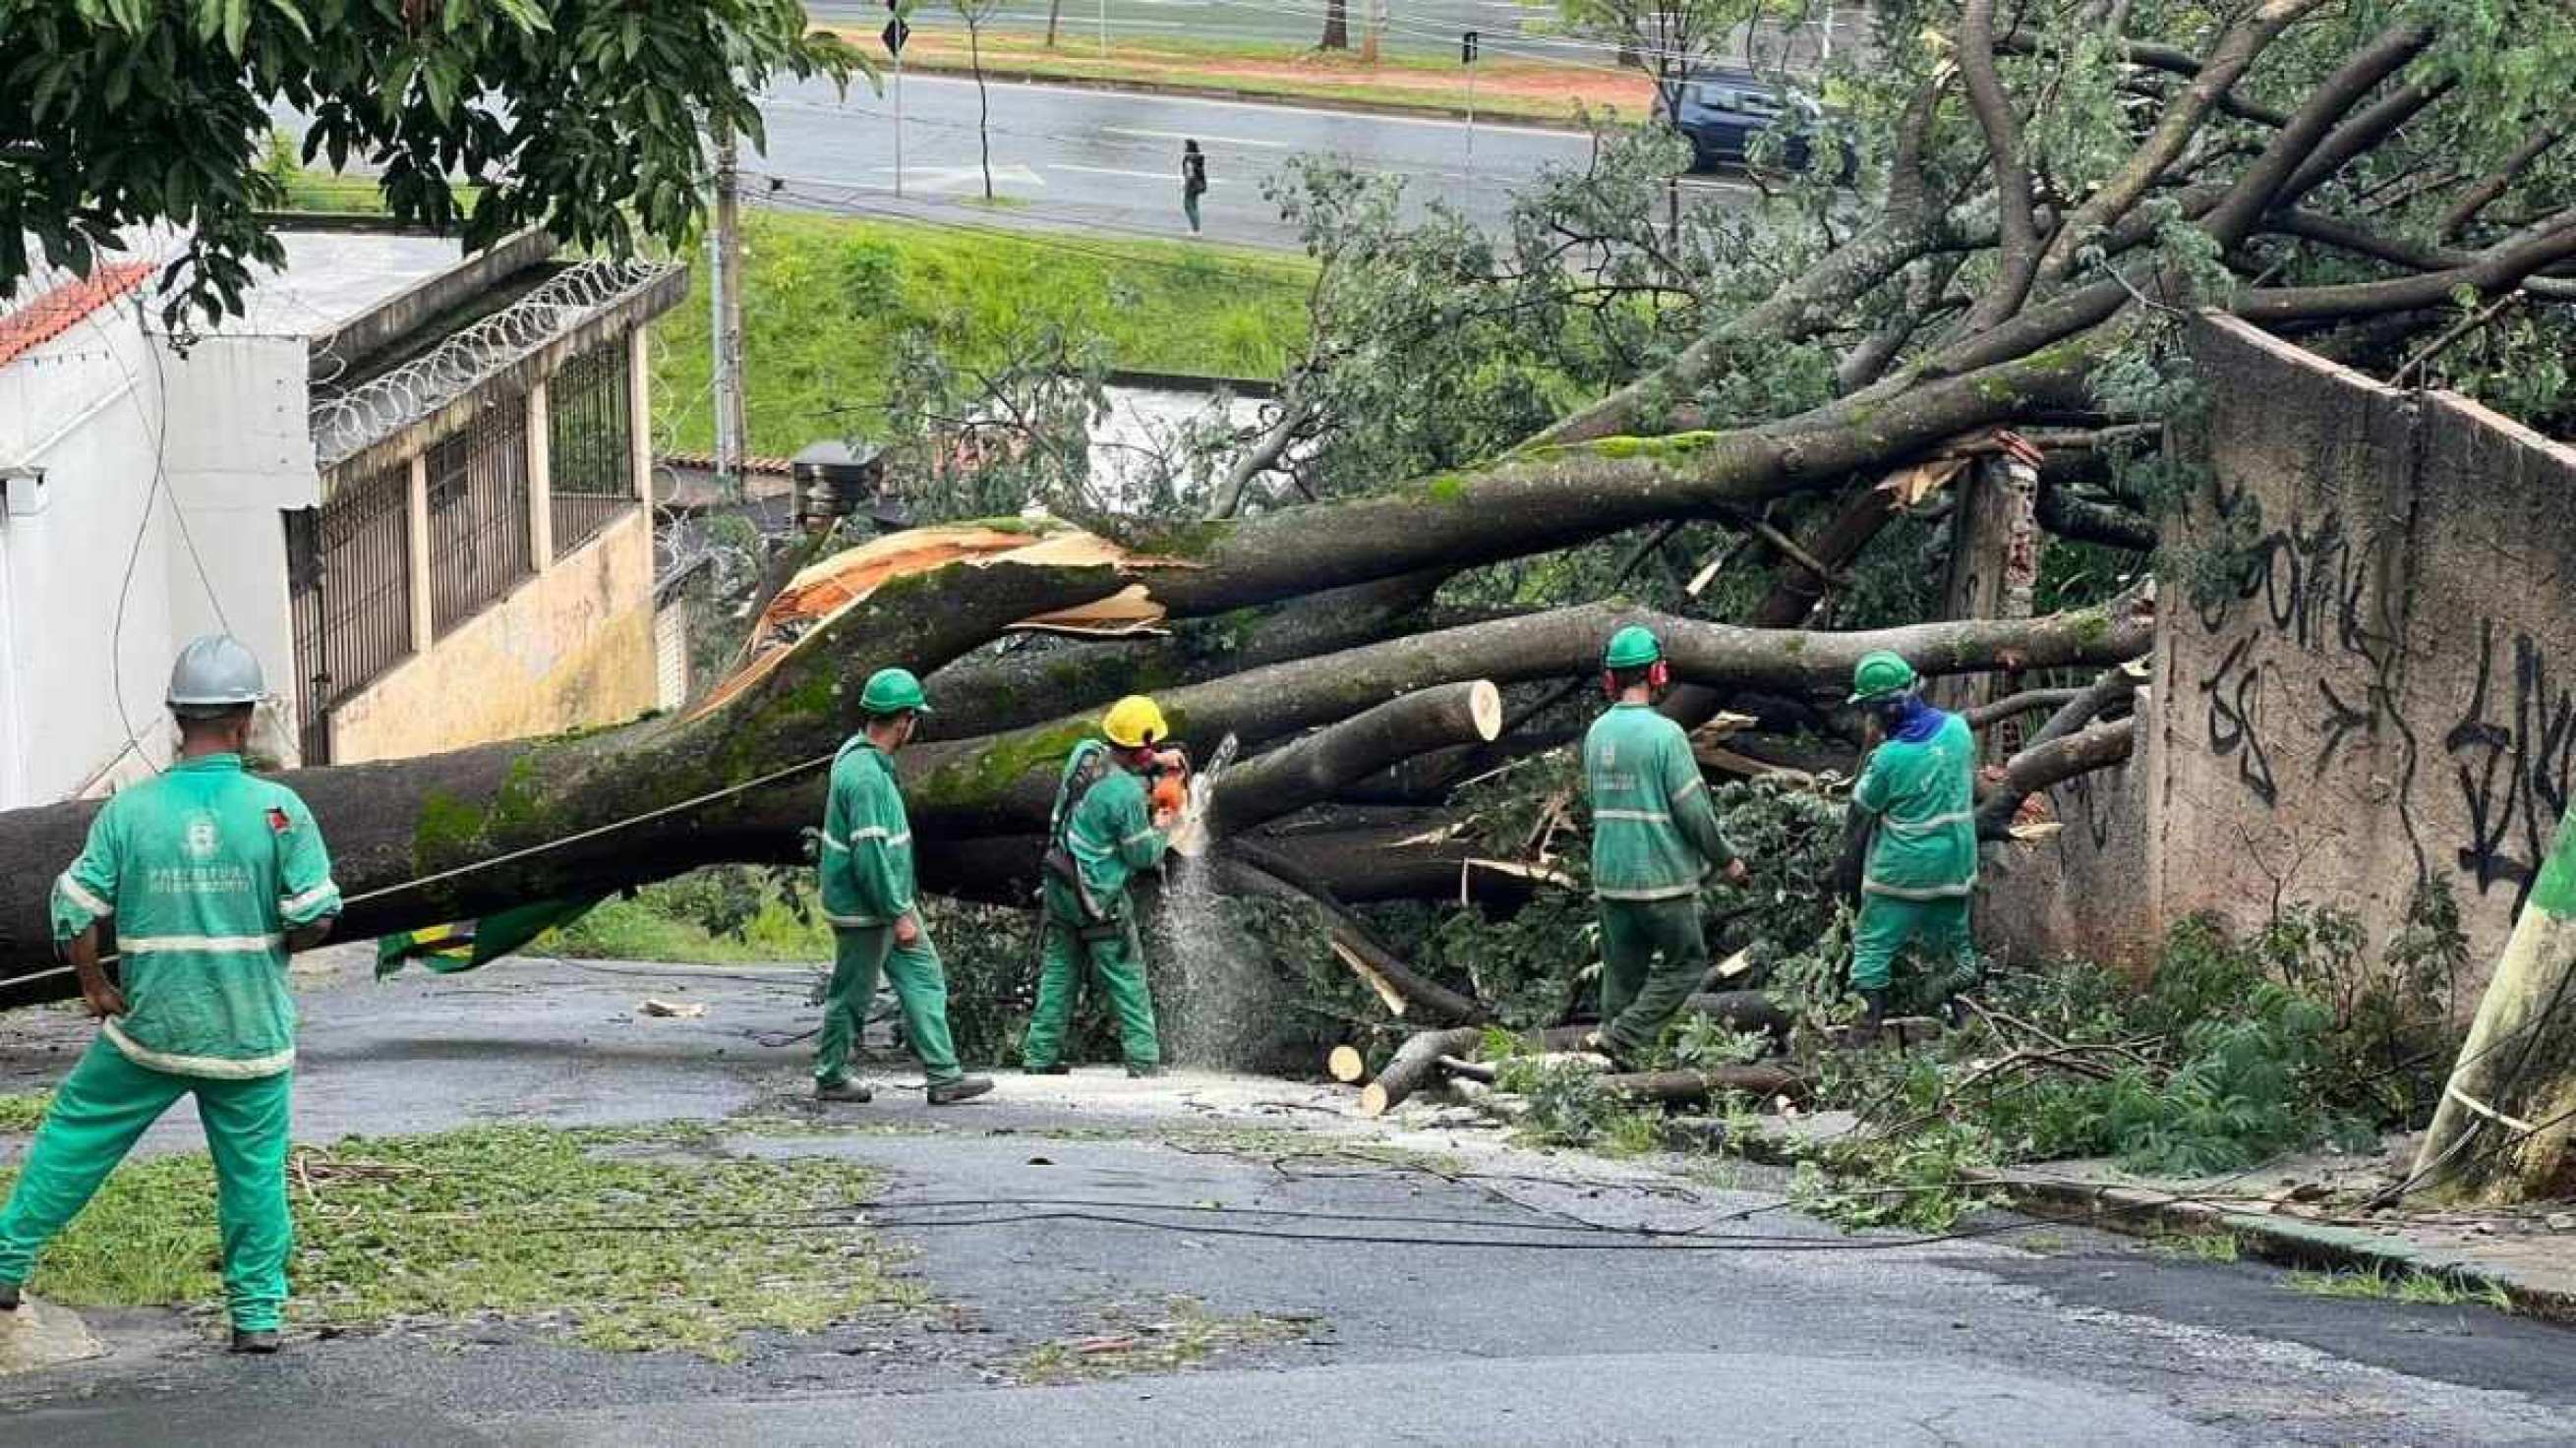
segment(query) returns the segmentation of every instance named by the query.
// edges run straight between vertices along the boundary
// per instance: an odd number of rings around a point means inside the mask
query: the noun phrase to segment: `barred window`
[[[574,356],[549,382],[549,447],[553,541],[557,556],[571,552],[637,504],[633,459],[634,433],[630,387],[628,334],[619,333]]]
[[[467,426],[433,446],[427,456],[429,525],[434,630],[442,636],[505,594],[533,571],[525,399],[505,393],[489,399]]]

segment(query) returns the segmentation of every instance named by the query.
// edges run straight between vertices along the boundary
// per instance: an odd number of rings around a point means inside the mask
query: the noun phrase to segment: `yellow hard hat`
[[[1159,742],[1170,733],[1161,710],[1152,699],[1141,695],[1131,695],[1118,700],[1108,711],[1103,720],[1102,730],[1110,742],[1123,748],[1142,748]]]

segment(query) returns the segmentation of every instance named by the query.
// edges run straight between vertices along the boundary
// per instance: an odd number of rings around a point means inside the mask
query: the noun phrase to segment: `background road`
[[[803,970],[672,971],[511,960],[466,976],[371,982],[363,946],[304,983],[295,1129],[300,1140],[433,1129],[493,1119],[566,1123],[807,1116],[814,1130],[720,1133],[723,1153],[856,1159],[884,1173],[879,1229],[917,1254],[907,1268],[936,1306],[915,1316],[754,1338],[737,1364],[673,1353],[597,1354],[495,1323],[418,1324],[318,1341],[300,1335],[278,1359],[241,1361],[213,1349],[206,1326],[165,1311],[90,1314],[111,1358],[0,1382],[0,1441],[64,1448],[343,1448],[362,1445],[902,1444],[1297,1445],[1344,1441],[1449,1444],[2292,1445],[2567,1444],[2576,1433],[2567,1331],[2483,1309],[2309,1297],[2262,1265],[2166,1259],[2133,1240],[1998,1218],[1986,1234],[1930,1243],[1844,1234],[1782,1208],[1782,1173],[1718,1162],[1625,1163],[1501,1148],[1492,1132],[1352,1122],[1348,1090],[1190,1072],[1138,1083],[1109,1066],[1045,1080],[1009,1075],[983,1103],[931,1112],[906,1061],[880,1066],[875,1106],[813,1116],[801,1049],[761,1050],[748,1037],[811,1024]],[[1060,1386],[1012,1386],[1009,1365],[1036,1346],[1090,1340],[1120,1304],[1152,1314],[1178,1294],[1231,1321],[1252,1313],[1302,1325],[1291,1341],[1219,1351],[1196,1368]],[[49,1083],[91,1028],[66,1012],[23,1011],[0,1022],[0,1091]],[[1612,1230],[1597,1250],[1458,1246],[1458,1238],[1519,1238],[1570,1218]],[[1126,1203],[1115,1222],[1046,1220],[964,1204],[1036,1201]],[[185,1104],[146,1138],[145,1151],[198,1147]],[[653,1021],[634,1010],[646,994],[706,1003],[704,1018]],[[1313,1242],[1206,1231],[1210,1223],[1332,1236]],[[1638,1225],[1697,1235],[1640,1247]]]
[[[1179,39],[1312,46],[1320,40],[1328,8],[1325,0],[1063,0],[1058,45],[1070,53],[1097,53],[1104,27],[1112,50],[1123,41]],[[1381,48],[1392,53],[1457,56],[1463,32],[1477,30],[1484,56],[1515,61],[1545,59],[1567,64],[1606,65],[1616,60],[1616,47],[1603,41],[1565,36],[1559,7],[1512,0],[1388,0]],[[816,23],[863,31],[882,26],[887,14],[880,0],[821,0],[806,7]],[[1044,35],[1049,11],[1047,0],[1004,0],[992,23],[996,29]],[[917,32],[963,34],[964,26],[943,0],[918,0],[909,21]],[[1845,0],[1834,7],[1832,44],[1838,51],[1860,42],[1867,25],[1864,6]],[[1358,47],[1370,16],[1370,0],[1348,0],[1351,45]],[[1816,45],[1811,32],[1799,54],[1812,53]]]
[[[1589,137],[1538,128],[1478,123],[1455,122],[1002,82],[990,83],[992,166],[998,206],[983,204],[975,85],[970,79],[909,74],[902,80],[904,205],[896,203],[893,79],[882,96],[856,84],[845,98],[819,81],[773,91],[764,102],[768,153],[743,157],[745,194],[760,203],[868,215],[905,214],[971,219],[987,225],[1051,226],[1156,237],[1187,235],[1180,204],[1179,163],[1183,139],[1197,139],[1209,158],[1210,193],[1202,202],[1210,239],[1292,247],[1298,239],[1263,193],[1263,182],[1298,153],[1341,154],[1364,168],[1400,177],[1414,198],[1441,197],[1488,229],[1501,223],[1511,194],[1547,165],[1580,166],[1591,151]],[[1752,193],[1741,181],[1701,175],[1684,180],[1685,193],[1701,202],[1738,200]]]

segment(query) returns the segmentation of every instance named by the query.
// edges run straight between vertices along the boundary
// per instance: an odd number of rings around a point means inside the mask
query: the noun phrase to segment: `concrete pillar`
[[[426,453],[414,455],[409,464],[409,572],[412,624],[412,649],[415,654],[424,653],[432,646],[434,635],[434,607],[432,589],[430,520]]]
[[[548,383],[542,378],[531,387],[526,398],[526,458],[528,470],[532,572],[542,573],[552,566],[555,554],[551,502],[552,498]]]
[[[652,501],[653,455],[650,426],[650,356],[645,326],[638,324],[629,333],[628,377],[630,392],[630,431],[633,445],[635,496],[649,506]]]

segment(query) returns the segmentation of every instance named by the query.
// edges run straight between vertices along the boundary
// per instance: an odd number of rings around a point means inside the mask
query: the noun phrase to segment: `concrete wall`
[[[2445,880],[2455,892],[2480,971],[2502,945],[2565,806],[2576,748],[2576,671],[2576,453],[2453,395],[2397,392],[2229,319],[2195,323],[2194,349],[2213,403],[2197,445],[2209,477],[2179,525],[2179,551],[2238,559],[2231,584],[2196,598],[2180,576],[2166,580],[2146,768],[2145,871],[2155,926],[2203,909],[2256,925],[2281,901],[2333,904],[2357,912],[2378,940],[2402,922],[2419,880]]]
[[[657,706],[650,517],[640,508],[598,535],[332,712],[334,761],[348,763],[430,753],[496,739],[524,737],[629,719]]]
[[[2226,317],[2196,320],[2191,344],[2211,403],[2181,442],[2205,475],[2167,534],[2173,560],[2161,582],[2154,678],[2139,708],[2139,751],[2128,765],[2052,791],[2061,833],[2039,846],[1990,845],[1979,929],[1990,948],[2025,958],[2074,951],[2112,961],[2144,962],[2167,927],[2199,911],[2259,927],[2283,904],[2331,905],[2357,914],[2377,947],[2404,921],[2423,881],[2446,882],[2459,903],[2473,963],[2458,1000],[2470,1004],[2513,922],[2568,801],[2576,735],[2576,453],[2453,394],[2399,392]]]
[[[30,479],[12,484],[7,512],[0,520],[0,808],[46,803],[146,772],[169,755],[172,738],[161,704],[175,643],[169,591],[176,546],[166,499],[145,513],[153,488],[160,382],[134,300],[98,309],[69,331],[0,368],[0,461],[45,472],[41,492]],[[117,626],[119,591],[124,595],[124,624]]]

